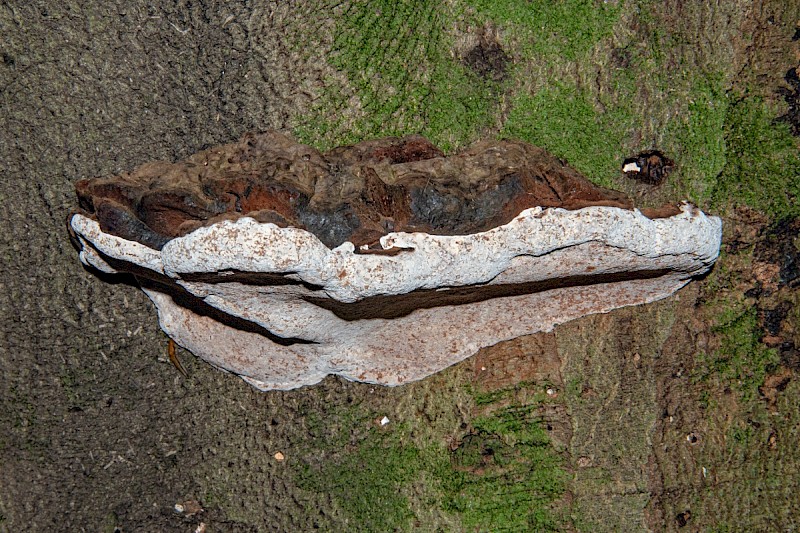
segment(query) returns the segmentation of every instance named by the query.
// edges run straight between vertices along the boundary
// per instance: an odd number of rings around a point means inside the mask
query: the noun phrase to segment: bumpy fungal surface
[[[514,141],[483,142],[448,158],[421,136],[371,141],[322,153],[272,132],[201,152],[180,163],[153,163],[121,176],[80,181],[76,186],[82,210],[68,221],[84,263],[105,272],[131,272],[158,308],[160,325],[176,342],[217,367],[235,373],[260,390],[289,389],[318,382],[329,373],[364,382],[394,385],[421,379],[498,342],[539,331],[585,315],[664,298],[710,268],[719,252],[722,222],[686,205],[640,213],[621,193],[598,188],[543,150]]]

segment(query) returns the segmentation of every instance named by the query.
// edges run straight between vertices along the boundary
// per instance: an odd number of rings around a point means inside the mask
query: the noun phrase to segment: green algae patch
[[[610,178],[619,173],[620,160],[620,147],[625,144],[632,120],[629,112],[621,106],[614,106],[603,112],[598,111],[588,94],[569,84],[560,84],[542,90],[533,95],[523,95],[516,99],[501,133],[503,137],[520,139],[545,148],[560,158],[565,159],[594,182],[600,185],[610,187],[613,183]]]
[[[473,7],[481,17],[500,25],[513,26],[513,31],[528,37],[523,49],[527,55],[544,55],[557,57],[561,60],[574,61],[590,51],[596,43],[610,34],[621,10],[621,5],[606,3],[599,3],[593,0],[536,1],[514,0],[472,0],[467,3]]]
[[[555,386],[546,379],[522,381],[501,388],[485,387],[471,372],[453,383],[461,390],[459,396],[466,394],[462,407],[469,415],[443,446],[443,435],[428,435],[420,442],[421,472],[436,500],[436,507],[459,522],[459,531],[538,531],[561,530],[570,523],[565,507],[564,497],[567,493],[568,476],[563,449],[545,421],[543,413],[556,409],[561,400],[546,391]],[[425,402],[432,405],[435,400],[429,399]]]
[[[704,381],[713,378],[729,385],[740,394],[744,402],[758,398],[758,389],[763,385],[765,377],[776,369],[781,361],[776,349],[766,347],[760,340],[764,334],[758,323],[757,308],[743,303],[724,301],[715,303],[714,307],[721,310],[711,330],[719,337],[720,346],[709,355],[701,355],[698,359],[700,366],[697,370],[697,379]]]
[[[736,392],[738,400],[745,403],[756,402],[759,397],[759,390],[767,375],[775,371],[780,365],[780,355],[776,349],[768,347],[761,341],[764,334],[759,318],[759,307],[743,294],[752,282],[750,278],[754,268],[754,247],[750,246],[736,253],[727,253],[723,250],[714,269],[706,282],[704,312],[709,323],[709,329],[715,341],[708,351],[697,354],[693,377],[694,381],[710,391],[722,386]],[[710,399],[715,396],[709,392],[705,396]],[[710,406],[713,401],[704,401],[705,406]]]
[[[562,509],[568,479],[562,455],[554,445],[538,411],[548,399],[541,384],[522,383],[501,392],[491,402],[488,395],[481,396],[485,401],[478,406],[471,386],[465,385],[464,376],[453,370],[449,375],[435,378],[440,388],[422,382],[405,389],[383,390],[356,404],[334,406],[323,413],[305,413],[303,423],[308,436],[301,449],[291,450],[287,460],[293,483],[300,489],[308,506],[319,500],[334,510],[317,519],[320,529],[346,529],[350,531],[474,531],[535,531],[560,530],[566,521]],[[454,404],[439,399],[440,389],[451,390],[459,389],[458,397],[467,402],[461,407],[473,413],[467,422],[457,423],[452,434]],[[391,421],[380,424],[384,411]]]
[[[308,437],[299,449],[294,450],[295,460],[291,461],[293,482],[313,500],[320,499],[333,507],[334,512],[320,517],[317,525],[324,530],[345,529],[349,531],[409,531],[414,516],[408,500],[413,494],[406,489],[418,477],[422,465],[418,448],[407,439],[407,426],[395,422],[381,426],[379,414],[372,409],[378,405],[359,404],[337,405],[326,411],[306,413],[304,423]]]
[[[524,128],[528,123],[519,116],[528,106],[525,84],[530,64],[559,65],[565,60],[583,62],[600,40],[610,35],[622,7],[583,0],[554,3],[507,1],[445,4],[431,1],[415,2],[405,0],[400,2],[384,1],[346,5],[330,4],[330,11],[335,22],[330,41],[324,43],[313,35],[308,38],[327,48],[326,60],[344,79],[328,79],[322,93],[317,97],[309,115],[295,119],[294,131],[300,140],[324,149],[369,138],[420,133],[447,151],[458,149],[483,136]],[[489,77],[469,68],[464,43],[476,37],[476,26],[501,25],[509,37],[499,44],[504,48],[512,47],[508,71]],[[507,100],[518,110],[509,128],[502,129],[501,109]],[[546,85],[557,93],[561,84],[575,84],[571,76],[558,76]],[[604,152],[602,142],[581,159],[577,166]],[[606,164],[616,155],[618,147],[605,153],[603,170],[618,166]],[[516,137],[525,139],[548,140],[540,132]],[[569,155],[580,154],[589,143],[569,149]],[[585,112],[578,126],[593,124]],[[606,140],[607,127],[594,140]],[[552,147],[542,142],[543,147],[558,152],[559,142]]]
[[[635,120],[630,104],[630,95],[636,90],[634,73],[612,68],[610,59],[604,54],[594,58],[597,45],[611,35],[621,13],[621,6],[582,0],[559,2],[526,2],[511,0],[496,2],[479,0],[470,2],[478,18],[503,28],[506,38],[515,53],[514,77],[507,85],[507,110],[499,127],[498,136],[523,140],[544,148],[566,161],[593,181],[604,186],[613,186],[628,145]],[[594,78],[604,78],[603,87],[599,87]]]
[[[382,439],[368,439],[358,444],[352,452],[318,466],[304,465],[295,476],[300,489],[326,494],[334,500],[345,516],[344,522],[350,531],[384,531],[409,530],[413,516],[407,496],[403,492],[403,488],[417,476],[421,465],[418,451],[415,447],[389,443]]]
[[[726,163],[713,194],[715,203],[720,206],[730,202],[743,204],[759,210],[777,219],[800,214],[800,153],[797,148],[797,141],[791,134],[788,124],[776,121],[778,113],[759,98],[746,97],[730,105],[724,127],[728,157]]]
[[[452,52],[453,40],[449,30],[460,14],[438,1],[412,2],[408,0],[397,2],[385,1],[352,4],[335,16],[336,23],[328,61],[332,67],[345,75],[347,88],[341,89],[334,82],[320,98],[311,115],[294,129],[300,140],[325,148],[370,138],[421,133],[445,150],[462,146],[478,137],[480,129],[488,125],[499,84],[483,78],[469,69]]]
[[[679,168],[680,190],[691,201],[721,211],[732,205],[745,205],[758,210],[777,220],[800,213],[800,154],[797,149],[797,141],[791,134],[788,124],[777,121],[778,111],[758,97],[746,96],[736,99],[725,89],[722,79],[718,76],[710,76],[693,82],[687,97],[688,105],[686,112],[670,121],[666,129],[665,145],[673,150]]]
[[[675,116],[666,123],[664,145],[674,155],[678,168],[679,188],[681,194],[693,202],[702,205],[708,201],[727,162],[727,146],[725,130],[728,108],[728,98],[720,76],[709,76],[687,81],[688,91],[683,99],[687,102],[686,111]],[[681,107],[677,101],[671,107]]]
[[[462,438],[459,445],[451,454],[452,470],[440,479],[447,494],[446,508],[459,514],[464,524],[469,530],[484,531],[557,531],[562,525],[552,505],[565,494],[567,477],[560,455],[555,451],[549,437],[535,411],[535,406],[511,406],[473,421],[473,430]]]

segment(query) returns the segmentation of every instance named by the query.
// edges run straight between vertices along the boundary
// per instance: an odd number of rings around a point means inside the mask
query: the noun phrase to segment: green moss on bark
[[[365,403],[332,408],[322,416],[309,415],[304,422],[310,437],[302,450],[296,450],[290,464],[294,483],[311,498],[324,498],[338,512],[320,518],[319,527],[333,529],[346,528],[353,531],[468,530],[493,531],[532,531],[557,530],[565,523],[560,501],[566,490],[567,478],[562,455],[553,445],[538,413],[543,402],[549,401],[544,393],[538,394],[542,384],[521,384],[490,400],[473,393],[472,408],[483,413],[461,428],[457,434],[448,436],[418,427],[423,421],[413,416],[392,415],[388,425],[379,424],[383,408]],[[523,389],[532,389],[523,402],[511,400]],[[428,407],[426,418],[437,418],[436,408]],[[447,403],[435,403],[446,409]],[[461,383],[458,388],[471,388]]]
[[[551,152],[567,161],[595,182],[605,186],[612,186],[611,177],[619,173],[620,147],[624,145],[631,122],[630,113],[622,107],[612,106],[601,112],[595,106],[590,95],[568,84],[544,88],[533,96],[523,95],[516,99],[502,131],[504,137],[521,139],[539,146],[545,146]]]
[[[506,0],[470,0],[466,3],[475,8],[480,18],[507,27],[520,38],[524,38],[525,43],[522,48],[526,56],[550,56],[552,60],[563,61],[574,61],[582,59],[600,40],[610,35],[622,8],[619,4],[605,3],[599,4],[592,0],[570,0],[555,2],[546,1]]]
[[[404,0],[400,2],[385,1],[351,4],[337,17],[329,63],[346,77],[348,88],[336,91],[336,84],[324,94],[313,111],[311,119],[303,119],[295,131],[302,140],[326,147],[370,138],[421,133],[445,149],[462,146],[478,136],[481,128],[487,125],[499,85],[472,72],[452,52],[453,44],[449,29],[460,14],[438,1],[413,2]]]
[[[715,205],[720,206],[730,203],[744,204],[768,214],[776,219],[800,214],[800,157],[796,139],[792,137],[787,123],[775,121],[779,113],[760,98],[746,96],[731,105],[726,116],[724,129],[728,155],[725,166],[713,193]]]
[[[556,452],[533,406],[509,406],[487,416],[473,420],[474,430],[462,438],[460,445],[451,455],[452,470],[441,480],[446,492],[446,508],[459,513],[465,526],[470,530],[487,531],[556,531],[562,525],[552,508],[554,502],[562,496],[566,489],[566,476],[560,456]]]
[[[768,348],[760,342],[763,332],[758,324],[757,309],[742,302],[737,303],[727,301],[715,303],[715,307],[721,309],[712,331],[720,337],[720,347],[711,354],[699,357],[698,379],[703,380],[713,379],[726,384],[738,391],[745,402],[758,398],[758,389],[764,382],[766,375],[776,369],[780,361],[780,357],[775,349]]]

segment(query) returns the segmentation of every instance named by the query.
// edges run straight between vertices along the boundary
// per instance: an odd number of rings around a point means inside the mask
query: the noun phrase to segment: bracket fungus
[[[323,153],[271,131],[200,152],[181,163],[151,163],[119,176],[78,181],[76,187],[81,209],[69,217],[69,227],[83,263],[106,273],[130,272],[156,305],[161,327],[174,341],[215,366],[238,375],[260,390],[287,389],[316,383],[330,373],[369,383],[395,385],[421,379],[500,341],[545,330],[578,317],[664,298],[710,268],[719,253],[722,223],[689,205],[640,211],[621,193],[597,187],[544,150],[516,141],[483,141],[456,155],[447,156],[421,136],[368,141]]]

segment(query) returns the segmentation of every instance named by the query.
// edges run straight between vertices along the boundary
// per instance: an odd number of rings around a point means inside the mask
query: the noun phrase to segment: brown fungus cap
[[[154,162],[118,176],[80,180],[76,185],[80,207],[98,221],[103,231],[160,250],[167,241],[219,220],[250,216],[261,222],[271,222],[279,226],[307,229],[331,249],[346,241],[374,247],[380,237],[391,232],[421,232],[440,235],[464,235],[484,231],[507,223],[525,209],[533,207],[559,207],[571,210],[597,205],[632,209],[633,203],[621,193],[599,187],[544,150],[519,141],[482,141],[450,157],[419,135],[367,141],[322,153],[275,131],[259,134],[247,134],[240,142],[207,149],[179,163]]]

